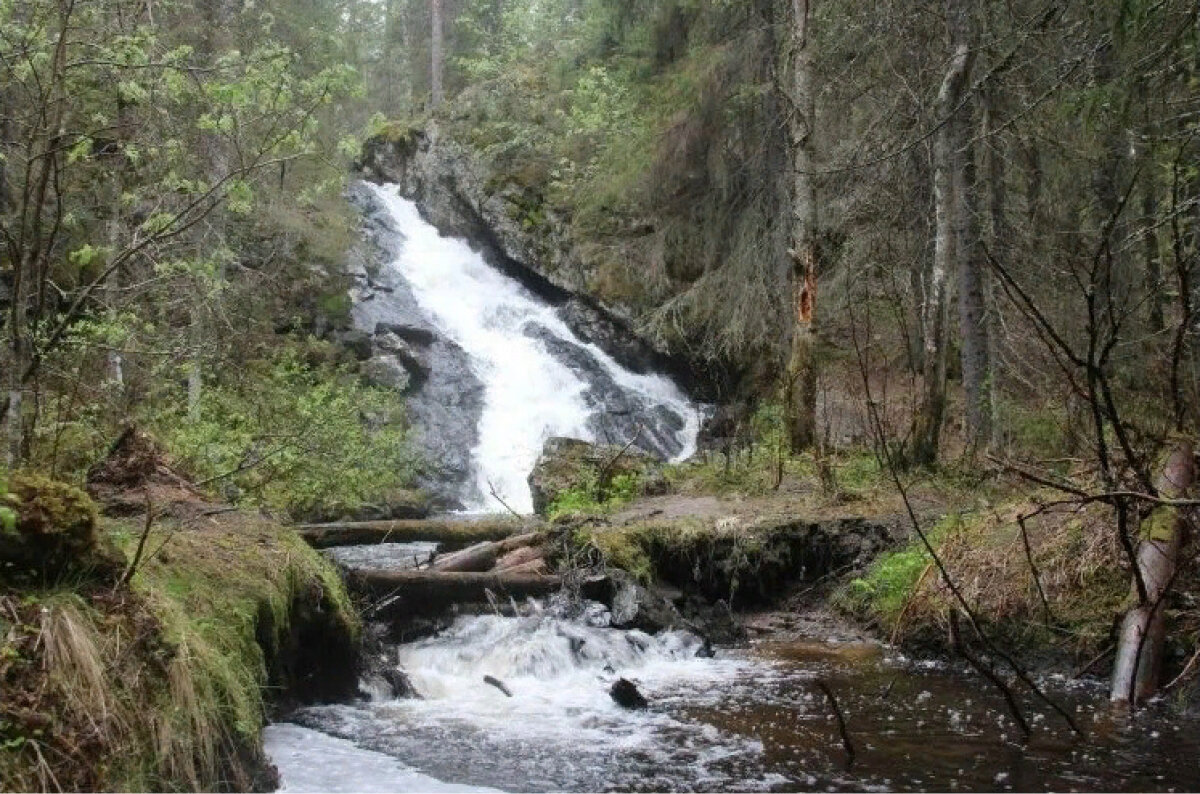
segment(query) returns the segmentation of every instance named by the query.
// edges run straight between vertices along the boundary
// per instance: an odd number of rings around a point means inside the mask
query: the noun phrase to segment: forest
[[[282,725],[346,743],[425,775],[399,791],[445,782],[519,790],[717,790],[856,788],[1196,788],[1196,772],[1146,770],[1197,747],[1177,738],[1200,721],[1200,512],[1200,6],[1177,0],[0,0],[0,789],[255,790],[340,784],[284,763]],[[618,674],[649,710],[687,697],[649,672],[678,661],[671,631],[691,631],[715,659],[786,659],[817,681],[713,718],[714,732],[759,740],[760,766],[655,776],[681,762],[649,726],[600,721],[610,735],[637,731],[663,759],[627,779],[599,762],[573,778],[507,768],[451,741],[455,762],[363,736],[391,736],[374,710],[353,727],[312,705],[433,696],[429,677],[457,675],[514,704],[544,669],[455,656],[436,642],[517,642],[485,620],[432,614],[442,601],[501,621],[554,621],[576,676]],[[948,718],[965,691],[989,703],[974,719],[994,723],[1023,748],[1011,767],[951,758],[940,772],[865,747],[890,744],[881,711],[898,679],[898,695]],[[796,691],[820,721],[821,747],[764,728]],[[647,634],[633,671],[578,601],[605,603],[604,631]],[[946,681],[883,671],[894,652],[947,664]],[[1055,747],[1075,741],[1111,768],[1088,778],[1077,759],[1037,746],[1038,731]],[[443,706],[476,729],[496,716],[473,700]],[[829,636],[843,655],[796,656],[799,639]],[[806,759],[808,776],[773,763],[773,741]],[[526,606],[563,586],[573,607]],[[398,733],[443,729],[407,711]],[[518,713],[557,726],[557,711]],[[1084,696],[1053,677],[1095,685]]]

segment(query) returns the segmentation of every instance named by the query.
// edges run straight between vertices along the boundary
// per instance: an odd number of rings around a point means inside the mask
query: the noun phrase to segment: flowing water
[[[494,269],[466,241],[443,236],[420,216],[416,204],[400,196],[396,185],[369,187],[399,238],[394,243],[387,268],[402,280],[431,324],[468,354],[474,374],[483,385],[483,407],[471,456],[473,473],[463,500],[468,508],[500,510],[492,492],[518,512],[533,512],[527,479],[546,439],[555,436],[626,442],[628,438],[606,439],[602,436],[610,418],[620,415],[628,420],[625,425],[643,428],[637,443],[665,457],[683,459],[693,454],[701,415],[671,379],[655,373],[639,374],[629,371],[594,344],[581,341],[552,306],[531,293],[516,280]]]
[[[699,639],[680,632],[654,636],[607,628],[608,613],[598,604],[580,610],[531,603],[521,617],[465,616],[440,636],[395,648],[395,664],[407,671],[421,699],[382,699],[304,709],[292,716],[292,724],[268,728],[269,744],[289,790],[434,790],[412,782],[414,773],[461,785],[514,791],[1075,790],[1194,790],[1200,783],[1200,721],[1148,711],[1133,721],[1115,718],[1100,684],[1047,679],[1045,688],[1074,715],[1086,734],[1078,739],[1056,714],[1024,697],[1023,705],[1034,728],[1033,740],[1024,743],[998,694],[980,680],[943,666],[917,663],[873,645],[801,640],[764,642],[746,649],[718,651],[715,658],[698,657]],[[651,705],[633,712],[615,705],[607,690],[620,676],[634,681]],[[331,762],[352,767],[344,787],[313,772],[322,769],[324,748],[330,736],[343,740]],[[850,761],[818,678],[833,690],[844,713],[856,756]],[[511,698],[483,678],[492,675],[509,689]],[[405,773],[378,772],[391,764]]]
[[[405,671],[421,698],[393,698],[368,683],[356,702],[302,709],[266,731],[266,749],[280,771],[284,791],[564,791],[1015,790],[1195,790],[1200,784],[1200,719],[1150,708],[1131,721],[1112,715],[1101,684],[1051,679],[1042,682],[1085,730],[1078,738],[1055,713],[1022,696],[1035,735],[1025,743],[994,689],[962,671],[914,662],[878,646],[797,638],[706,654],[698,637],[674,631],[655,636],[613,629],[602,605],[556,600],[524,604],[517,615],[462,616],[436,637],[390,648],[387,663]],[[439,382],[436,373],[409,405],[434,439],[464,411],[479,409],[463,473],[463,502],[484,509],[493,489],[512,506],[527,512],[532,505],[525,480],[546,437],[561,435],[600,439],[606,414],[633,414],[649,427],[647,444],[665,456],[684,457],[693,450],[699,415],[668,378],[627,372],[601,350],[576,338],[555,310],[489,265],[464,242],[440,236],[391,185],[368,189],[386,230],[388,293],[355,308],[364,326],[398,321],[432,329],[449,340],[439,354],[459,374]],[[431,544],[399,544],[329,551],[346,567],[413,568],[435,551]],[[616,705],[608,691],[618,678],[633,680],[650,704],[641,711]],[[836,694],[855,754],[848,754],[820,680]],[[474,389],[483,394],[478,404],[461,396]]]

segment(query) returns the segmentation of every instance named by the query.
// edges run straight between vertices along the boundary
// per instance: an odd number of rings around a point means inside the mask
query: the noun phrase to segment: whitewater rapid
[[[408,283],[418,304],[438,329],[469,355],[474,373],[484,385],[484,406],[472,455],[474,482],[463,500],[470,510],[501,510],[500,500],[518,512],[531,513],[534,506],[526,480],[547,438],[561,435],[597,442],[596,418],[605,408],[588,399],[589,376],[552,355],[539,333],[584,350],[601,369],[601,375],[625,392],[623,397],[647,415],[664,412],[678,419],[679,429],[673,431],[678,460],[693,455],[701,415],[672,379],[656,374],[638,374],[627,370],[596,345],[581,341],[551,307],[518,282],[493,268],[463,240],[446,237],[422,218],[415,203],[400,196],[396,185],[370,185],[404,240],[389,266]]]

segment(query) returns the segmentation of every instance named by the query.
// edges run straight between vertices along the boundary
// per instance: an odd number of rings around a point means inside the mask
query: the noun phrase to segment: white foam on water
[[[411,768],[388,755],[360,748],[351,742],[290,723],[270,724],[264,731],[264,749],[281,776],[279,792],[303,793],[314,792],[362,792],[370,794],[404,794],[408,792],[493,792],[497,789],[445,783]]]
[[[468,506],[476,510],[501,508],[489,494],[492,488],[514,511],[532,513],[532,500],[526,480],[547,438],[564,436],[597,441],[587,422],[596,412],[585,403],[586,382],[550,354],[539,341],[524,334],[530,322],[542,326],[555,336],[588,349],[620,387],[640,396],[651,405],[666,406],[686,421],[678,436],[683,448],[677,460],[693,455],[701,416],[675,383],[663,375],[641,375],[626,370],[599,347],[580,341],[551,308],[513,279],[489,266],[464,240],[445,237],[421,218],[416,204],[400,196],[396,185],[372,186],[404,239],[400,253],[391,264],[410,285],[417,301],[443,333],[466,351],[485,389],[484,408],[479,427],[479,440],[473,452],[476,493],[467,495]]]
[[[733,690],[760,686],[771,674],[770,667],[746,658],[699,658],[699,638],[682,632],[665,632],[656,636],[607,628],[608,614],[596,604],[590,615],[568,619],[548,611],[523,617],[464,616],[438,637],[398,647],[396,660],[422,698],[307,709],[297,717],[301,722],[405,759],[442,778],[533,791],[603,787],[674,788],[682,781],[703,788],[755,788],[755,780],[742,774],[748,766],[756,770],[764,747],[757,738],[726,733],[686,714],[692,708],[720,708]],[[608,689],[622,676],[634,682],[651,704],[644,710],[628,710],[614,703]],[[495,677],[512,693],[511,698],[484,678]]]

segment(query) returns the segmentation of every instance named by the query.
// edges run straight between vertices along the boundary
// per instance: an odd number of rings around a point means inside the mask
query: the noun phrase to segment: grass
[[[0,592],[0,678],[6,690],[0,709],[0,786],[5,790],[246,790],[271,785],[261,753],[260,733],[270,701],[268,685],[297,608],[322,609],[350,642],[358,632],[357,620],[334,569],[293,534],[263,520],[238,514],[216,522],[164,523],[153,531],[147,546],[151,554],[132,581],[132,590],[80,589],[66,581],[40,591]],[[102,528],[129,554],[140,528],[115,521]]]
[[[1051,513],[1026,521],[1025,538],[1017,518],[1034,510],[1034,500],[1010,500],[993,508],[952,514],[928,530],[927,535],[968,603],[985,621],[993,637],[1018,650],[1052,653],[1078,659],[1089,658],[1105,648],[1115,617],[1122,612],[1129,590],[1129,576],[1107,512],[1101,507]],[[846,583],[833,595],[836,607],[876,625],[895,641],[945,647],[949,609],[956,604],[920,540],[914,537],[904,548],[881,555],[865,574]]]

